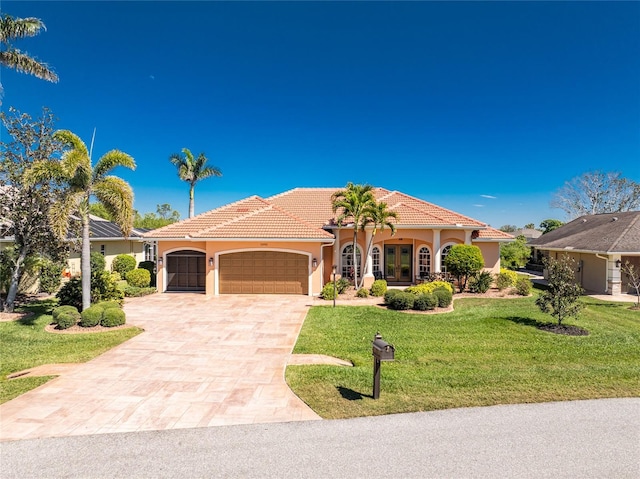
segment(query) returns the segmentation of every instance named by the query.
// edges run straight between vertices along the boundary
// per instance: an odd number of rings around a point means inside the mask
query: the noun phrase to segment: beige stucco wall
[[[206,295],[216,295],[217,289],[219,255],[227,253],[256,250],[265,250],[291,252],[308,256],[309,260],[309,295],[317,295],[321,292],[323,284],[322,277],[324,268],[331,270],[331,258],[326,262],[322,262],[322,243],[316,242],[259,241],[158,241],[158,257],[163,259],[163,264],[158,266],[157,286],[159,291],[164,292],[166,288],[166,280],[165,269],[167,253],[182,250],[194,250],[204,252],[206,256]],[[319,265],[314,269],[312,263],[314,257]],[[211,267],[209,263],[209,258],[213,258],[215,263]]]
[[[91,252],[101,252],[101,246],[105,245],[105,252],[106,270],[111,271],[112,262],[118,254],[128,254],[133,256],[138,264],[144,260],[144,242],[126,240],[114,241],[109,241],[91,240]],[[68,265],[71,276],[76,276],[80,274],[81,268],[81,254],[78,250],[70,253]]]

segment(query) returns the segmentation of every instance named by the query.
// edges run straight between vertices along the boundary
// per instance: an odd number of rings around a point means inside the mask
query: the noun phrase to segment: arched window
[[[341,273],[344,278],[352,279],[354,275],[353,254],[353,244],[348,244],[343,247],[341,254]],[[356,254],[357,264],[357,272],[359,279],[361,276],[361,266],[362,252],[360,246],[357,246]]]
[[[441,270],[442,272],[446,272],[445,259],[446,257],[449,253],[451,249],[454,244],[447,244],[447,245],[443,247],[441,255]]]
[[[418,274],[420,278],[425,278],[430,274],[431,270],[431,253],[429,247],[424,246],[419,249],[418,254]]]
[[[380,264],[380,249],[377,245],[372,248],[372,270],[375,276],[375,273],[379,273],[381,271]]]

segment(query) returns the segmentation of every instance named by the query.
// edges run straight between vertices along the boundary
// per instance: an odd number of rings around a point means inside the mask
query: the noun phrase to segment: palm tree
[[[135,170],[136,165],[132,157],[118,150],[112,150],[103,155],[93,167],[91,163],[91,154],[82,140],[75,134],[67,130],[59,130],[53,136],[66,148],[60,161],[54,160],[46,160],[34,164],[29,174],[32,181],[50,179],[58,182],[63,186],[62,199],[51,207],[50,219],[52,228],[59,237],[65,238],[69,229],[70,216],[74,214],[80,218],[82,231],[81,242],[82,246],[81,258],[82,306],[85,310],[91,303],[90,239],[89,235],[90,207],[90,197],[95,197],[102,204],[126,237],[130,234],[133,221],[133,192],[130,185],[119,177],[108,175],[117,165]]]
[[[371,254],[371,250],[378,230],[383,231],[387,226],[391,232],[392,237],[395,233],[396,229],[393,220],[398,220],[398,214],[394,211],[390,211],[387,204],[384,202],[379,202],[369,207],[365,212],[361,227],[364,232],[366,226],[373,225],[373,228],[371,238],[367,247],[367,258]]]
[[[358,231],[361,228],[365,214],[371,207],[375,205],[375,199],[370,185],[357,185],[349,182],[344,189],[336,192],[332,195],[332,209],[334,213],[339,212],[336,222],[340,228],[344,223],[350,221],[353,227],[353,253],[354,275],[354,283],[357,290],[359,288],[358,275],[357,247]]]
[[[222,173],[220,169],[214,166],[206,166],[207,159],[203,153],[200,153],[196,159],[188,148],[182,148],[183,157],[176,153],[170,156],[169,160],[178,170],[178,175],[180,179],[190,184],[189,201],[189,218],[194,217],[194,190],[197,182],[212,176],[221,177]]]
[[[44,23],[39,19],[31,17],[27,18],[14,18],[8,15],[4,14],[0,16],[0,43],[2,47],[0,54],[0,65],[17,70],[19,72],[26,73],[48,81],[56,83],[58,80],[56,73],[52,71],[48,65],[39,61],[25,53],[13,47],[11,43],[12,40],[36,36],[42,30],[46,30]]]

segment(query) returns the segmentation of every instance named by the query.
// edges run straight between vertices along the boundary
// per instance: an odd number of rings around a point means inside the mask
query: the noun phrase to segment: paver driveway
[[[158,294],[126,301],[127,322],[142,327],[145,332],[70,372],[0,406],[0,440],[223,425],[320,419],[315,413],[290,391],[284,380],[284,369],[299,332],[311,299],[303,296],[257,295],[229,295],[208,298],[198,294]]]

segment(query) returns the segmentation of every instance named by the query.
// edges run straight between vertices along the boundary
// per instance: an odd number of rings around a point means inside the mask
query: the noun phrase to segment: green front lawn
[[[588,329],[590,336],[563,336],[536,329],[537,324],[553,322],[550,316],[541,314],[534,303],[534,297],[514,299],[456,299],[454,312],[434,315],[407,314],[373,307],[311,307],[293,353],[324,354],[352,361],[355,367],[323,366],[288,366],[285,377],[292,390],[324,418],[340,418],[474,406],[612,397],[640,396],[640,311],[630,311],[631,304],[603,302],[583,297],[587,307],[578,319],[568,323]],[[377,331],[396,348],[396,361],[382,363],[381,397],[377,401],[372,399],[373,370],[371,341]]]
[[[51,379],[53,377],[29,377],[7,380],[7,375],[44,364],[85,362],[120,344],[141,332],[139,328],[134,327],[98,333],[76,334],[56,334],[48,333],[44,329],[52,320],[50,313],[53,303],[44,301],[22,308],[23,311],[34,311],[34,315],[18,321],[0,323],[0,403],[5,402]]]

